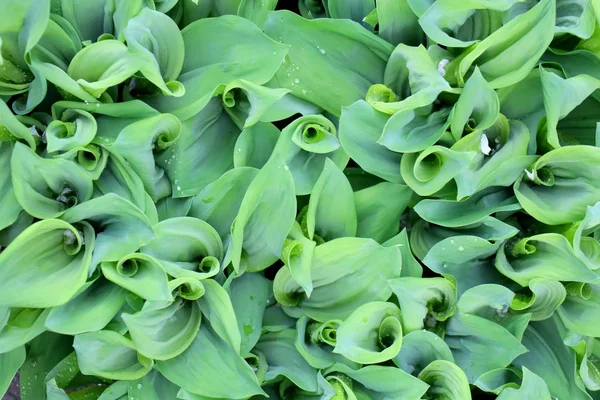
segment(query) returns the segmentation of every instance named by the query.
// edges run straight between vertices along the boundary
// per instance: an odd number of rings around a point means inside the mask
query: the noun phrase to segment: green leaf
[[[330,18],[343,19],[350,19],[360,23],[362,22],[366,15],[375,9],[375,0],[351,0],[347,1],[341,0],[327,0],[327,6]]]
[[[538,376],[525,367],[523,367],[523,381],[519,389],[516,389],[508,387],[503,390],[498,397],[499,400],[517,400],[525,398],[530,398],[534,397],[541,400],[551,400],[550,392],[546,383]]]
[[[22,144],[16,143],[12,153],[11,162],[12,181],[16,198],[24,209],[33,216],[39,218],[56,218],[63,214],[67,208],[89,200],[92,196],[92,181],[88,174],[77,167],[75,163],[66,160],[41,158],[29,148]]]
[[[389,285],[398,300],[402,313],[401,319],[403,328],[407,333],[425,329],[434,329],[438,322],[444,322],[456,312],[456,305],[457,301],[456,286],[451,280],[443,278],[422,278],[402,277],[397,279],[388,280]]]
[[[154,238],[154,233],[147,216],[139,209],[130,202],[115,194],[110,193],[85,202],[67,210],[63,215],[62,219],[72,224],[80,223],[84,221],[90,224],[97,232],[94,250],[92,256],[92,265],[96,266],[99,262],[110,261],[118,261],[123,257],[136,251]]]
[[[22,209],[15,195],[11,178],[11,162],[10,162],[13,149],[13,144],[6,142],[0,142],[0,167],[4,172],[2,176],[0,176],[0,209],[2,209],[2,213],[0,217],[0,230],[7,228],[16,221]]]
[[[300,285],[294,281],[287,269],[281,268],[274,279],[274,297],[285,306],[285,312],[297,318],[303,314],[321,322],[333,319],[347,318],[358,306],[374,301],[386,301],[392,293],[385,280],[399,277],[401,269],[401,257],[398,247],[383,247],[371,239],[353,238],[339,238],[316,247],[312,261],[311,274],[313,290],[308,298]]]
[[[164,94],[174,96],[182,96],[185,92],[184,86],[175,80],[181,71],[184,60],[184,42],[178,27],[174,21],[165,14],[144,7],[139,14],[129,20],[123,32],[130,54],[137,56],[143,62],[140,66],[140,72]]]
[[[85,283],[91,262],[94,245],[94,231],[90,225],[83,223],[77,227],[60,220],[48,219],[33,224],[18,236],[0,255],[0,306],[45,308],[61,305],[73,298]]]
[[[155,238],[141,248],[141,252],[149,255],[158,260],[168,275],[177,278],[187,277],[197,279],[204,279],[212,277],[219,272],[224,254],[223,245],[217,232],[207,223],[199,219],[187,217],[177,217],[162,221],[154,226]]]
[[[173,299],[168,284],[168,278],[166,272],[158,261],[149,255],[137,253],[133,253],[124,257],[117,262],[105,262],[101,263],[101,269],[104,275],[107,279],[139,296],[144,299],[154,301],[169,301]]]
[[[466,80],[466,76],[473,66],[477,65],[482,75],[489,83],[492,88],[499,88],[511,85],[526,77],[536,64],[552,40],[556,13],[555,0],[541,0],[535,7],[511,20],[482,40],[466,50],[463,54],[447,65],[446,71],[451,72],[447,78],[462,86]],[[515,2],[509,0],[503,3],[511,4]]]
[[[427,396],[432,399],[465,400],[470,400],[471,398],[469,383],[465,374],[457,365],[445,360],[437,360],[432,362],[424,369],[419,374],[418,378],[431,386],[427,391]]]
[[[349,181],[340,169],[331,159],[326,158],[323,170],[312,189],[306,216],[306,228],[309,238],[313,239],[316,234],[325,240],[330,240],[341,237],[355,236],[357,231],[357,213],[354,196]]]
[[[378,143],[389,117],[375,109],[365,101],[359,100],[350,106],[343,107],[340,121],[339,134],[340,142],[344,150],[361,168],[370,173],[393,183],[404,183],[403,179],[400,173],[400,162],[402,155],[389,149]]]
[[[271,12],[264,28],[267,35],[291,47],[281,68],[277,71],[274,80],[280,87],[290,89],[293,95],[309,101],[336,116],[340,115],[342,107],[351,105],[357,100],[364,98],[370,85],[383,81],[384,69],[393,48],[390,44],[376,37],[355,22],[340,20],[325,19],[307,20],[288,11]]]
[[[247,167],[239,167],[231,170],[222,175],[221,177],[205,187],[199,194],[195,196],[189,212],[189,216],[201,219],[212,225],[224,240],[230,234],[232,224],[237,215],[243,200],[245,194],[249,186],[258,173],[258,169]]]
[[[600,201],[600,191],[597,187],[595,176],[597,176],[595,166],[599,165],[600,149],[589,146],[569,146],[555,149],[539,158],[531,167],[531,171],[520,177],[514,184],[515,195],[526,212],[538,220],[546,224],[551,225],[580,221],[584,218],[586,207]]]
[[[297,195],[309,194],[322,172],[326,161],[329,157],[338,168],[343,169],[348,161],[348,157],[340,146],[337,138],[335,125],[322,115],[311,115],[298,118],[288,125],[281,133],[273,151],[272,157],[280,156],[287,165],[293,177]]]
[[[383,362],[396,357],[401,348],[403,331],[401,322],[402,316],[399,308],[392,303],[380,302],[370,302],[358,308],[344,321],[340,325],[337,330],[337,338],[334,352],[340,354],[353,361],[363,364],[374,364]]]
[[[174,116],[167,114],[163,114],[133,123],[121,130],[116,139],[108,148],[111,152],[119,153],[129,164],[131,169],[137,173],[144,184],[146,190],[155,201],[171,194],[171,183],[165,173],[163,164],[163,169],[157,167],[155,160],[170,156],[168,150],[179,137],[182,130],[181,122]]]
[[[534,278],[529,283],[528,287],[519,292],[515,293],[515,297],[511,304],[511,309],[523,313],[531,313],[531,321],[540,321],[549,318],[564,301],[567,295],[565,288],[560,282],[543,278]]]
[[[68,75],[72,78],[91,95],[98,99],[109,87],[119,84],[123,82],[137,72],[143,64],[143,60],[130,53],[125,45],[121,41],[108,39],[100,41],[85,47],[75,55],[68,67]]]
[[[383,89],[379,84],[370,88],[366,97],[367,101],[377,110],[391,115],[401,111],[412,110],[432,104],[441,93],[450,89],[449,84],[440,73],[430,56],[426,48],[422,46],[413,47],[401,43],[394,50],[386,66],[383,82],[393,96],[389,97],[381,96],[386,93],[379,90]],[[397,96],[400,96],[400,101]]]
[[[145,100],[154,108],[162,112],[173,114],[182,121],[188,120],[196,115],[206,106],[218,87],[228,84],[237,79],[243,79],[261,85],[269,81],[281,65],[288,48],[266,36],[260,29],[250,21],[233,15],[227,15],[217,18],[206,18],[193,22],[182,30],[185,58],[178,80],[185,88],[185,94],[180,97],[164,96],[150,97]],[[208,41],[198,39],[211,36],[214,40]],[[235,14],[238,6],[230,13]],[[214,32],[220,32],[215,37]],[[202,7],[191,5],[198,8]]]
[[[247,19],[251,21],[261,28],[263,27],[268,17],[269,12],[274,10],[277,4],[277,0],[260,1],[254,0],[241,0],[237,12],[238,15]]]
[[[413,256],[410,245],[406,228],[404,228],[400,233],[383,243],[384,246],[398,246],[400,249],[402,261],[402,267],[401,276],[421,278],[423,274],[423,269],[420,263]]]
[[[174,197],[184,197],[196,195],[209,184],[217,179],[233,167],[233,158],[236,142],[241,131],[231,119],[219,100],[215,98],[208,103],[197,115],[181,124],[181,132],[178,139],[167,149],[155,157],[156,164],[165,171],[171,181],[165,176],[160,176],[162,183],[167,186],[171,186]],[[177,118],[169,115],[169,120],[179,124]],[[163,195],[168,194],[166,186]],[[134,151],[129,146],[128,151]]]
[[[267,303],[271,286],[270,282],[259,274],[245,274],[233,280],[229,288],[229,295],[236,319],[241,338],[240,354],[244,354],[249,353],[258,341],[260,336],[263,322],[263,317]]]
[[[0,354],[0,395],[4,396],[17,372],[25,360],[26,355],[24,346],[21,346],[9,352]]]
[[[156,371],[150,371],[149,373],[137,381],[129,381],[129,388],[127,393],[129,396],[129,400],[133,399],[134,400],[166,400],[175,399],[180,388],[169,381],[158,372]]]
[[[132,341],[121,335],[112,331],[99,331],[76,335],[73,346],[77,354],[78,363],[82,373],[86,375],[96,375],[107,379],[126,380],[133,380],[141,378],[151,370],[154,364],[152,360],[143,356],[136,351]]]
[[[399,353],[394,359],[394,363],[406,372],[414,376],[418,376],[430,363],[439,360],[444,360],[454,363],[454,358],[448,345],[437,334],[424,330],[419,330],[407,333],[402,340],[402,346]]]
[[[41,334],[46,330],[44,323],[49,313],[49,310],[38,309],[4,308],[0,312],[2,312],[4,319],[0,333],[0,350],[3,354],[9,352],[27,343]]]
[[[504,275],[523,286],[527,286],[532,279],[540,277],[560,281],[593,282],[599,279],[598,275],[590,270],[583,262],[576,257],[570,244],[564,236],[553,233],[547,233],[524,238],[513,244],[501,246],[497,254],[495,263],[498,270]]]
[[[228,295],[225,289],[212,279],[209,279],[202,282],[206,292],[197,302],[204,316],[210,323],[213,330],[238,353],[240,353],[241,339],[241,334],[238,328],[238,324],[231,300]]]
[[[240,206],[239,211],[231,229],[233,252],[233,265],[237,273],[263,270],[277,260],[281,252],[283,243],[294,222],[296,205],[294,194],[293,178],[289,168],[279,156],[275,156],[262,168],[248,187]]]
[[[577,400],[589,400],[590,396],[585,391],[583,384],[576,375],[576,359],[574,351],[564,343],[563,338],[566,334],[566,330],[556,315],[544,321],[531,323],[525,332],[522,343],[529,351],[521,355],[514,361],[515,365],[526,368],[544,380],[548,386],[552,395],[558,398],[565,398]]]
[[[173,301],[147,301],[141,311],[134,314],[122,313],[122,318],[128,329],[135,349],[146,358],[157,360],[167,360],[177,356],[187,349],[194,339],[199,330],[201,322],[201,314],[199,306],[195,302],[191,302],[178,298]]]
[[[361,237],[369,237],[381,243],[387,241],[398,233],[399,229],[399,220],[409,203],[413,195],[412,190],[406,185],[384,182],[371,187],[355,192],[354,195],[358,224],[356,236]],[[389,199],[395,199],[391,203]]]
[[[201,325],[199,333],[187,350],[175,358],[165,361],[157,361],[156,369],[169,380],[175,384],[192,393],[211,398],[245,399],[250,396],[264,393],[261,389],[251,368],[240,355],[218,335],[213,331],[208,322]]]
[[[63,334],[74,335],[81,333],[102,330],[114,318],[125,303],[125,298],[127,294],[126,290],[102,278],[89,282],[89,286],[79,294],[64,305],[52,308],[46,320],[45,325],[48,330]]]
[[[379,28],[379,36],[394,45],[404,43],[413,46],[417,45],[424,41],[424,35],[418,25],[418,19],[411,9],[407,0],[378,0],[376,9]]]
[[[72,109],[64,112],[61,117],[61,120],[55,120],[50,123],[46,129],[47,151],[51,153],[57,151],[68,151],[80,146],[87,146],[94,138],[97,131],[97,124],[95,118],[88,112],[81,110]]]
[[[437,145],[428,148],[420,153],[407,153],[403,155],[401,162],[401,169],[402,177],[408,186],[418,194],[422,196],[429,196],[439,191],[448,183],[468,168],[477,153],[473,151],[466,152],[462,151],[458,151]]]
[[[251,167],[260,169],[265,165],[274,149],[280,133],[276,126],[270,123],[259,122],[256,124],[243,130],[240,134],[234,146],[236,150],[233,155],[234,166],[237,168],[242,167]]]
[[[284,376],[291,380],[294,384],[302,389],[312,392],[317,391],[317,370],[311,367],[304,359],[295,346],[296,332],[293,330],[281,330],[283,331],[269,333],[262,335],[255,348],[263,353],[266,357],[268,368],[265,378],[267,382],[275,379],[280,376]]]

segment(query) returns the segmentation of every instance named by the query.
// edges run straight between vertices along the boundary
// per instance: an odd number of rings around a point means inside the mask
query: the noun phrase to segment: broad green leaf
[[[600,311],[600,287],[595,284],[586,284],[580,285],[575,283],[571,283],[566,286],[567,295],[564,301],[557,310],[557,314],[561,319],[566,328],[573,332],[586,336],[596,337],[600,336],[598,332],[598,327],[589,322],[594,321]]]
[[[135,349],[146,358],[157,360],[166,360],[176,357],[188,348],[198,333],[201,322],[201,314],[199,306],[194,302],[187,301],[181,298],[177,298],[173,301],[147,301],[141,311],[134,314],[123,313],[122,318],[126,325]]]
[[[264,29],[267,35],[291,47],[283,64],[274,77],[274,81],[281,87],[290,89],[293,95],[311,102],[336,116],[340,115],[342,107],[347,106],[364,97],[372,84],[382,82],[385,66],[392,51],[393,46],[369,32],[357,23],[351,21],[327,19],[306,20],[288,11],[278,11],[270,13]]]
[[[167,149],[155,158],[157,164],[166,172],[171,182],[165,176],[161,177],[164,184],[171,184],[174,197],[184,197],[196,195],[209,184],[217,179],[233,167],[233,158],[236,142],[240,133],[240,130],[225,111],[220,99],[214,98],[198,114],[181,124],[181,132],[178,139]],[[169,115],[169,120],[179,123],[175,117]]]
[[[204,316],[210,323],[213,330],[238,353],[240,353],[241,339],[241,334],[238,328],[238,324],[231,300],[228,295],[225,289],[212,279],[209,279],[202,282],[206,292],[202,297],[197,300],[199,306]]]
[[[88,200],[92,197],[92,181],[88,174],[77,167],[75,163],[66,160],[41,158],[29,148],[20,143],[16,143],[12,153],[11,162],[12,179],[15,196],[23,208],[31,215],[38,218],[56,218],[63,214],[66,209]]]
[[[29,307],[44,308],[62,305],[71,299],[85,283],[91,262],[94,245],[94,230],[89,224],[83,223],[76,227],[62,220],[48,219],[33,224],[18,236],[0,255],[0,306],[15,307]]]
[[[108,147],[109,151],[120,154],[129,164],[131,169],[136,172],[144,184],[146,190],[155,201],[171,194],[171,184],[164,170],[166,165],[160,164],[162,169],[156,165],[158,159],[169,157],[170,153],[168,149],[178,140],[183,129],[180,121],[172,115],[164,114],[136,122],[124,128],[118,135],[113,143]]]
[[[119,286],[112,283],[105,279],[101,278],[93,281],[89,287],[65,304],[51,309],[45,324],[46,328],[51,331],[68,335],[74,335],[82,333],[101,330],[115,317],[124,304],[127,291]]]
[[[511,186],[527,167],[536,160],[538,156],[530,156],[526,154],[529,143],[529,133],[526,126],[522,123],[517,121],[507,121],[504,117],[500,116],[492,128],[481,132],[474,132],[464,137],[455,144],[452,149],[458,151],[472,152],[476,155],[471,159],[470,165],[455,178],[458,190],[457,196],[458,200],[469,197],[480,191],[489,187],[500,186],[506,187]]]
[[[144,299],[154,301],[169,301],[173,299],[168,286],[168,278],[166,273],[159,261],[148,255],[137,253],[132,253],[122,258],[117,262],[105,262],[101,263],[101,269],[104,275],[107,279],[139,296]]]
[[[550,394],[558,398],[564,398],[576,400],[590,400],[590,396],[586,393],[582,382],[576,374],[576,359],[574,350],[564,344],[563,338],[566,334],[566,330],[556,315],[547,320],[531,323],[525,333],[522,343],[529,351],[519,356],[514,362],[515,366],[525,367],[545,381],[550,390]]]
[[[350,19],[360,23],[369,13],[375,9],[375,0],[327,0],[327,7],[330,18],[343,19]]]
[[[294,196],[294,183],[290,168],[285,164],[280,156],[275,156],[262,168],[250,184],[242,201],[237,215],[231,229],[233,252],[233,265],[237,273],[257,271],[263,270],[277,260],[281,252],[283,243],[293,224],[295,218],[296,200]]]
[[[316,322],[305,316],[301,316],[296,323],[297,336],[296,337],[295,346],[298,351],[310,366],[318,369],[322,369],[330,367],[336,363],[345,363],[351,365],[354,369],[358,364],[352,362],[347,359],[341,354],[334,353],[333,351],[337,342],[337,330],[342,322],[339,320],[333,320],[322,323]]]
[[[361,168],[370,173],[393,183],[403,183],[403,179],[400,173],[400,162],[402,155],[389,149],[378,143],[389,117],[385,114],[376,110],[365,101],[360,100],[349,106],[343,108],[340,120],[339,133],[340,142],[344,150]]]
[[[72,78],[91,95],[98,99],[109,87],[119,84],[123,82],[137,72],[143,64],[143,60],[129,52],[127,47],[121,41],[108,39],[100,41],[85,47],[75,55],[68,67],[68,75]]]
[[[123,31],[123,35],[130,53],[141,59],[140,72],[165,95],[182,96],[185,92],[184,86],[176,80],[182,68],[184,60],[184,42],[178,27],[174,21],[165,14],[145,7],[138,15],[130,19]]]
[[[395,152],[401,153],[410,152],[419,152],[437,143],[444,134],[453,119],[449,118],[450,110],[445,108],[427,115],[422,115],[411,109],[399,111],[392,116],[385,125],[381,138],[376,142]]]
[[[322,172],[311,191],[309,203],[305,218],[307,234],[310,239],[314,238],[315,233],[326,241],[340,237],[355,236],[357,232],[357,213],[354,195],[347,178],[340,169],[331,159],[326,159]]]
[[[555,34],[561,34],[565,33],[573,35],[583,39],[589,38],[594,32],[596,18],[594,7],[597,7],[597,3],[593,0],[556,0],[556,15]]]
[[[2,213],[0,216],[0,230],[7,228],[16,221],[22,209],[15,195],[11,178],[11,157],[13,149],[13,144],[9,142],[0,142],[0,167],[4,172],[2,176],[0,176],[0,209],[2,209]]]
[[[411,9],[407,0],[378,0],[376,9],[379,28],[379,36],[394,45],[403,43],[414,46],[419,44],[424,41],[424,36],[418,24],[418,19]]]
[[[0,354],[0,395],[4,396],[10,385],[14,377],[25,360],[26,356],[25,347],[21,346],[13,350],[12,351]]]
[[[285,312],[298,318],[302,313],[317,321],[322,322],[333,319],[345,319],[358,307],[371,301],[386,301],[392,293],[385,280],[400,277],[401,259],[399,247],[383,247],[371,239],[355,238],[339,238],[315,247],[311,268],[313,288],[311,296],[307,298],[300,285],[295,282],[286,268],[280,269],[275,278],[274,285],[275,298],[285,307]]]
[[[269,367],[265,377],[266,381],[271,381],[280,376],[284,376],[291,380],[294,384],[302,389],[313,392],[317,390],[317,370],[309,365],[295,347],[296,332],[293,330],[283,330],[279,332],[269,333],[262,335],[255,348],[262,352],[266,357],[267,363]]]
[[[406,228],[404,228],[400,233],[383,243],[384,246],[398,246],[401,252],[402,266],[401,277],[413,277],[420,278],[423,274],[423,269],[420,263],[413,256],[410,245]]]
[[[243,167],[262,168],[269,158],[277,142],[280,132],[273,124],[260,122],[251,127],[244,129],[239,135],[235,145],[235,150],[233,156],[234,165],[236,168]]]
[[[524,313],[531,313],[531,321],[540,321],[549,318],[564,301],[567,295],[565,288],[560,282],[543,278],[534,278],[529,283],[528,287],[520,291],[515,293],[515,297],[510,306],[513,311]]]
[[[371,238],[381,243],[387,241],[398,233],[399,229],[399,221],[401,216],[408,205],[413,195],[412,189],[405,185],[387,182],[383,182],[371,187],[358,191],[354,193],[358,226],[357,227],[356,236],[361,237]],[[389,199],[395,199],[390,203]]]
[[[232,281],[228,292],[235,315],[241,338],[240,354],[245,354],[251,351],[259,339],[261,332],[263,320],[263,316],[267,303],[271,285],[267,279],[258,274],[244,274]]]
[[[77,205],[66,211],[61,218],[67,222],[74,224],[84,221],[90,224],[97,231],[96,240],[92,257],[92,266],[96,266],[99,262],[110,261],[118,261],[123,257],[136,251],[154,238],[154,233],[147,216],[130,202],[115,194],[110,193]]]
[[[94,180],[99,179],[107,164],[109,153],[104,147],[101,147],[94,144],[90,144],[86,146],[78,146],[64,153],[55,155],[55,157],[65,159],[74,162],[80,167]]]
[[[422,218],[426,221],[435,224],[447,227],[459,227],[477,223],[494,213],[516,211],[522,208],[511,190],[497,187],[487,189],[480,191],[465,199],[459,201],[440,199],[424,199],[415,205],[414,210]]]
[[[396,357],[401,348],[403,331],[401,322],[402,318],[400,309],[392,303],[380,302],[370,302],[358,308],[337,328],[336,341],[334,352],[340,354],[353,361],[363,364],[374,364],[383,362]]]
[[[87,146],[94,138],[97,131],[97,124],[95,119],[89,112],[74,109],[65,111],[62,115],[60,120],[55,120],[50,123],[46,129],[47,151],[50,153],[57,151],[68,151],[80,146]]]
[[[178,80],[185,88],[185,93],[182,97],[158,96],[145,99],[151,106],[162,112],[173,114],[183,122],[195,116],[206,106],[219,86],[228,84],[237,79],[243,79],[261,85],[269,81],[281,65],[288,48],[265,35],[260,29],[250,21],[233,15],[229,15],[216,18],[206,18],[191,23],[182,30],[185,58]],[[210,36],[213,40],[200,40]],[[237,8],[231,14],[236,14]],[[215,37],[214,32],[220,32]],[[190,7],[201,7],[193,5]]]
[[[177,394],[180,388],[174,384],[170,382],[157,371],[150,371],[147,375],[136,381],[129,381],[129,387],[127,393],[129,396],[129,400],[173,400],[177,398]]]
[[[439,360],[445,360],[450,362],[454,362],[454,358],[448,345],[437,334],[424,330],[418,330],[409,333],[404,336],[402,340],[402,346],[399,353],[394,359],[394,363],[406,372],[414,376],[418,376],[430,363]]]
[[[378,111],[392,115],[400,111],[412,110],[432,104],[441,93],[451,88],[432,60],[426,48],[422,46],[413,47],[401,43],[394,50],[386,66],[383,82],[385,86],[379,84],[371,87],[365,98]]]
[[[502,326],[479,316],[459,312],[449,320],[446,326],[446,333],[444,339],[452,351],[456,363],[465,373],[470,382],[474,382],[481,375],[494,369],[505,367],[520,355],[526,352],[528,348],[522,345],[518,339]],[[494,357],[490,357],[489,352],[490,347],[494,349]]]
[[[73,347],[77,354],[78,363],[82,373],[86,375],[96,375],[107,379],[126,380],[133,380],[138,379],[144,376],[152,369],[154,362],[138,353],[135,348],[131,340],[113,331],[98,331],[77,335],[75,336]]]
[[[236,124],[241,129],[250,127],[261,121],[268,122],[279,119],[280,115],[270,115],[271,108],[287,94],[291,91],[287,89],[269,88],[244,80],[236,80],[217,89],[217,94],[220,94],[223,104],[225,110]]]
[[[26,308],[14,308],[10,309],[6,309],[6,319],[0,330],[0,353],[8,353],[29,342],[47,330],[44,325],[50,310]]]
[[[323,170],[325,163],[328,158],[339,168],[343,169],[348,161],[348,157],[338,142],[335,125],[322,115],[311,115],[298,118],[288,125],[281,133],[273,151],[272,157],[280,156],[287,165],[293,177],[297,195],[304,195],[310,193]]]
[[[395,367],[372,365],[355,370],[343,364],[337,364],[327,370],[328,378],[337,375],[340,383],[350,378],[352,381],[350,385],[357,399],[369,398],[377,400],[382,400],[390,398],[394,398],[410,400],[420,400],[427,390],[427,384]]]
[[[427,391],[427,396],[432,399],[465,400],[470,400],[471,398],[469,383],[465,374],[458,366],[447,360],[437,360],[432,362],[419,373],[418,377],[424,382],[430,385]]]
[[[450,117],[451,121],[451,130],[455,140],[459,140],[462,136],[464,131],[476,131],[488,129],[492,126],[498,117],[500,106],[498,96],[483,77],[479,69],[475,67],[474,71],[466,82],[458,100],[453,109]]]
[[[163,361],[157,361],[156,368],[162,375],[175,384],[192,393],[211,398],[245,399],[250,396],[264,393],[261,389],[251,368],[237,352],[212,330],[210,323],[206,322],[201,325],[199,333],[186,351],[171,360]]]
[[[484,39],[470,47],[459,57],[449,63],[446,69],[448,79],[463,86],[467,78],[466,76],[474,65],[478,66],[482,75],[489,83],[492,88],[499,88],[511,85],[525,78],[534,67],[552,40],[556,13],[555,0],[543,0],[530,10],[509,21]],[[514,1],[509,0],[499,4],[514,3]],[[485,1],[488,5],[492,3]]]
[[[526,212],[538,220],[546,224],[551,225],[580,221],[584,218],[586,207],[600,200],[600,190],[596,184],[596,166],[600,166],[600,148],[588,146],[569,146],[555,149],[539,158],[531,167],[531,172],[527,171],[514,184],[515,195]]]
[[[36,148],[36,143],[37,141],[32,130],[28,129],[22,122],[20,122],[6,104],[6,103],[3,99],[0,103],[0,116],[2,119],[2,124],[0,124],[0,141],[15,140],[24,140],[34,151]],[[0,92],[1,94],[2,83],[0,83]],[[0,47],[2,46],[2,42],[0,40]],[[3,65],[7,63],[5,61]]]
[[[519,389],[516,389],[508,387],[503,390],[498,397],[498,400],[519,400],[525,398],[534,398],[542,400],[550,400],[551,396],[547,384],[538,376],[525,367],[523,367],[523,381]]]
[[[540,277],[560,281],[595,282],[599,280],[599,276],[588,268],[585,263],[577,258],[569,242],[564,236],[553,233],[546,233],[524,238],[514,243],[501,246],[497,254],[495,263],[498,270],[504,275],[523,286],[527,286],[532,279]]]
[[[477,153],[473,151],[458,151],[437,145],[428,148],[420,153],[407,153],[403,155],[401,162],[401,169],[402,177],[408,186],[418,194],[422,196],[429,196],[439,191],[461,173],[467,169]]]
[[[256,0],[241,0],[237,12],[238,15],[247,19],[253,22],[258,26],[262,28],[267,20],[269,12],[274,10],[277,4],[277,0],[260,1]]]
[[[307,238],[300,224],[295,222],[283,245],[281,259],[287,268],[293,280],[301,286],[308,297],[311,295],[313,288],[311,276],[311,265],[317,240],[323,241],[316,236],[313,240]]]
[[[248,187],[257,175],[258,170],[250,167],[239,167],[228,171],[212,183],[206,186],[199,194],[195,196],[189,212],[189,216],[201,219],[212,225],[224,240],[230,234],[232,224],[237,215]]]
[[[207,223],[199,219],[188,217],[177,217],[162,221],[154,226],[155,238],[141,248],[141,252],[151,256],[160,262],[167,274],[175,278],[188,277],[196,279],[205,279],[216,275],[219,271],[221,266],[220,262],[224,257],[223,245],[217,232]]]
[[[565,79],[555,73],[540,67],[540,75],[544,97],[544,107],[546,112],[545,133],[543,139],[552,149],[575,142],[581,144],[593,145],[595,137],[595,123],[591,124],[593,128],[588,130],[588,136],[582,135],[582,128],[591,125],[577,115],[576,108],[586,106],[584,102],[594,91],[600,87],[600,81],[592,76],[580,75]],[[573,112],[574,116],[568,115]],[[562,123],[558,121],[565,119]]]
[[[440,322],[444,322],[456,312],[456,305],[457,301],[456,286],[451,280],[443,278],[422,278],[402,277],[397,279],[388,280],[388,284],[394,293],[402,311],[401,319],[403,328],[407,333],[425,329],[431,329],[435,331],[436,325]]]

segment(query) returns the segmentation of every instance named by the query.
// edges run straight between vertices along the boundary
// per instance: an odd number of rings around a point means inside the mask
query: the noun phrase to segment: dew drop
[[[300,81],[297,77],[295,80],[294,78],[294,83],[299,84],[300,82]]]
[[[278,53],[274,52],[273,51],[273,55],[276,55]]]
[[[143,388],[143,385],[140,383],[137,384],[137,389],[140,390]]]
[[[302,89],[301,92],[304,96],[305,95],[308,93],[308,90],[304,89]]]
[[[177,186],[177,188],[175,188],[179,191],[181,191],[181,186]]]
[[[287,172],[289,169],[290,168],[286,165],[285,164],[284,168]]]
[[[464,251],[464,247],[463,246],[459,246],[458,249],[460,251]]]
[[[319,52],[324,55],[325,53],[326,55],[326,50],[324,49],[319,49]]]

